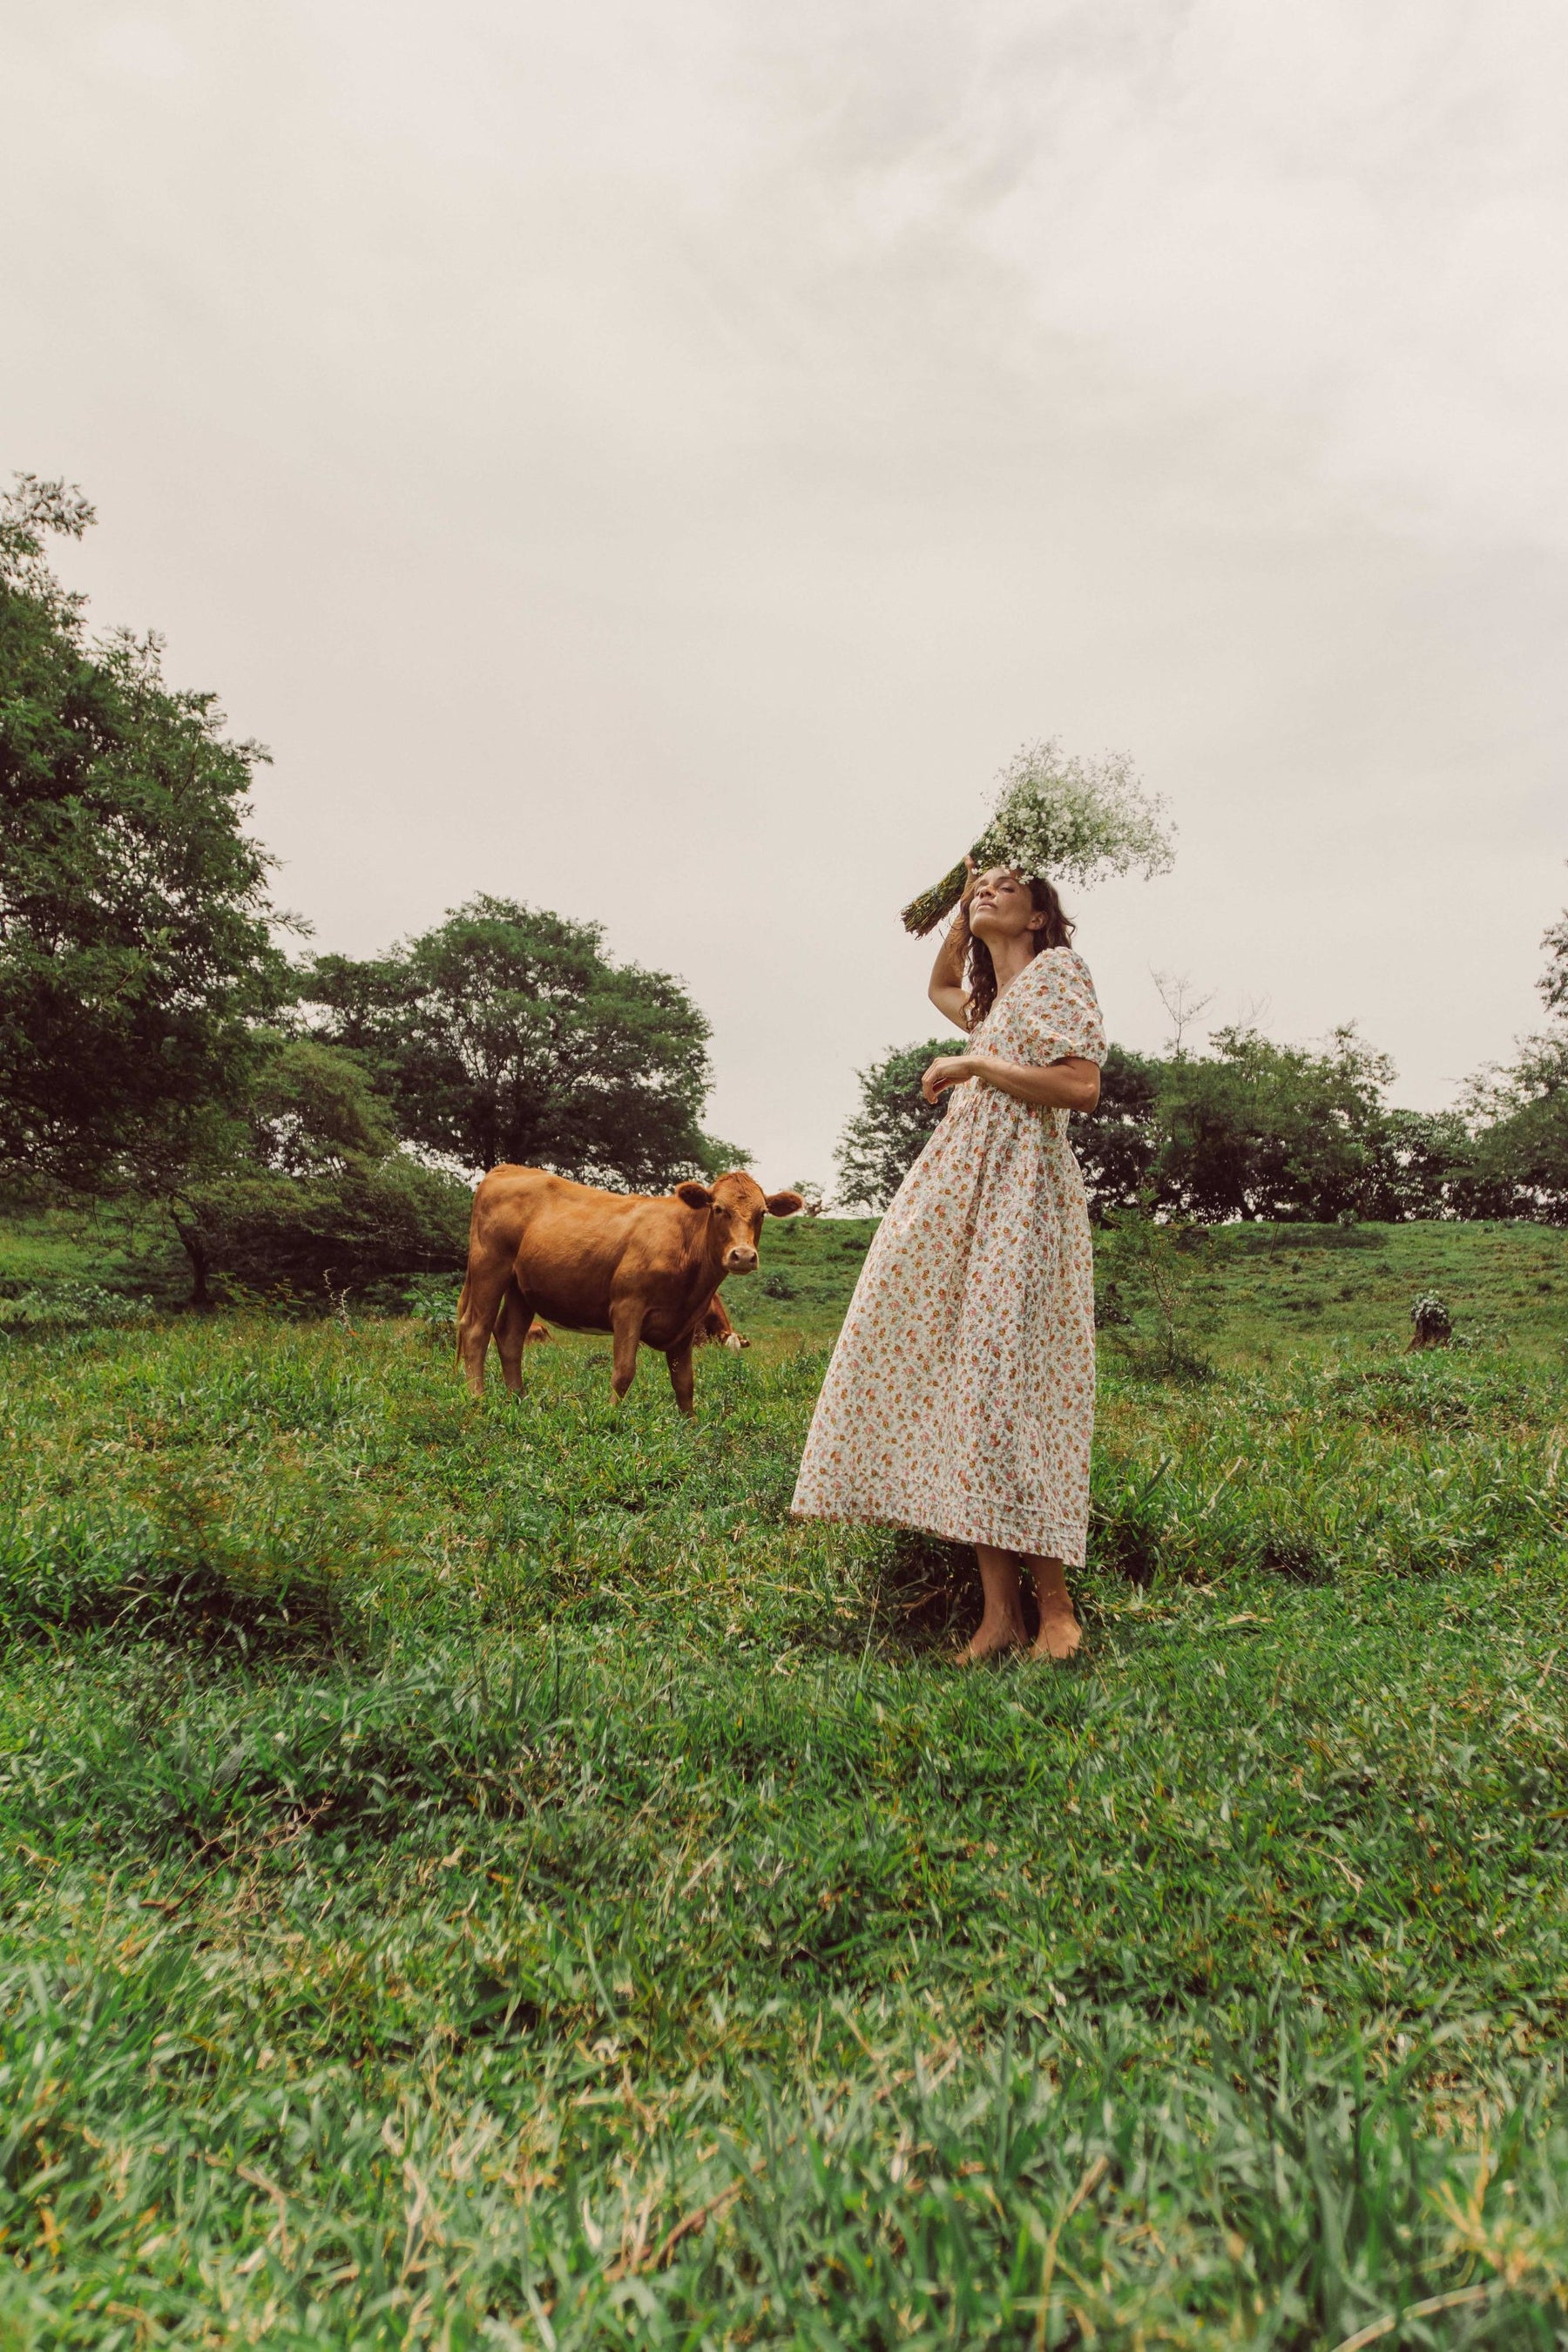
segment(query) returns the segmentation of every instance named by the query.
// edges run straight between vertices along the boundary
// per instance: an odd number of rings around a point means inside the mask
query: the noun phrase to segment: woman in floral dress
[[[931,1000],[968,1035],[967,1050],[932,1061],[921,1083],[928,1101],[952,1088],[950,1108],[892,1201],[867,1257],[813,1417],[792,1508],[798,1517],[900,1524],[974,1546],[985,1605],[964,1660],[984,1658],[1024,1641],[1019,1569],[1031,1575],[1040,1613],[1034,1656],[1067,1657],[1081,1638],[1065,1573],[1084,1561],[1094,1397],[1093,1259],[1082,1182],[1067,1139],[1068,1112],[1094,1108],[1106,1043],[1094,989],[1052,885],[998,867],[973,875],[931,972]]]

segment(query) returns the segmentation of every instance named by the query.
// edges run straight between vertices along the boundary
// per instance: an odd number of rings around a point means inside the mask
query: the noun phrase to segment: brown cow
[[[765,1195],[751,1176],[735,1171],[707,1185],[689,1181],[664,1197],[616,1194],[578,1184],[539,1170],[505,1166],[490,1171],[475,1192],[467,1274],[458,1317],[458,1352],[473,1395],[482,1395],[486,1351],[493,1333],[508,1389],[520,1391],[521,1352],[535,1312],[570,1328],[610,1331],[614,1337],[613,1391],[622,1399],[634,1378],[638,1345],[645,1342],[665,1351],[678,1406],[688,1414],[693,1410],[692,1345],[721,1280],[755,1271],[763,1214],[792,1215],[803,1205],[795,1192]]]

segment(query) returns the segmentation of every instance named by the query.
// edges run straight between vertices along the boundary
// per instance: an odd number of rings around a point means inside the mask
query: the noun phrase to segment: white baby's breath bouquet
[[[1136,869],[1150,877],[1169,870],[1174,856],[1163,800],[1145,791],[1127,754],[1112,752],[1085,761],[1065,753],[1056,738],[1022,749],[1000,775],[993,816],[970,853],[978,866],[1006,866],[1022,876],[1086,883],[1102,874],[1122,875]],[[905,927],[917,936],[926,934],[961,898],[968,875],[962,859],[935,887],[922,894],[902,911]]]

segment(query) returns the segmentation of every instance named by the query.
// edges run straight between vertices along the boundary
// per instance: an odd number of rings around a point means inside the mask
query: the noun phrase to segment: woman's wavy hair
[[[1033,952],[1070,945],[1076,926],[1064,910],[1055,885],[1041,877],[1020,877],[1036,911],[1045,916],[1045,922],[1029,935],[1035,942]],[[997,993],[995,972],[990,950],[983,941],[970,935],[968,950],[966,1017],[969,1029],[973,1031],[993,1008]],[[968,928],[967,903],[963,912],[966,932]]]

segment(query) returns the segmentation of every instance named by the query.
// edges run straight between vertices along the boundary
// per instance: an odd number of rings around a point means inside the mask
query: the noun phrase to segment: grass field
[[[829,1220],[768,1232],[761,1280],[726,1293],[751,1351],[701,1355],[696,1425],[679,1422],[657,1357],[616,1414],[601,1341],[530,1349],[525,1401],[464,1402],[437,1320],[101,1319],[141,1277],[101,1235],[35,1223],[0,1242],[2,1338],[0,2119],[0,2346],[287,2345],[1331,2347],[1415,2302],[1460,2297],[1375,2339],[1402,2346],[1568,2346],[1568,1637],[1563,1604],[1568,1531],[1568,1235],[1525,1228],[1250,1229],[1194,1243],[1157,1297],[1113,1242],[1104,1265],[1131,1322],[1109,1322],[1081,1659],[963,1674],[945,1662],[974,1604],[963,1559],[917,1538],[791,1526],[786,1503],[822,1361],[871,1228]],[[1436,1286],[1455,1314],[1454,1348],[1404,1355],[1412,1297]],[[1188,1377],[1152,1377],[1165,1325]]]

